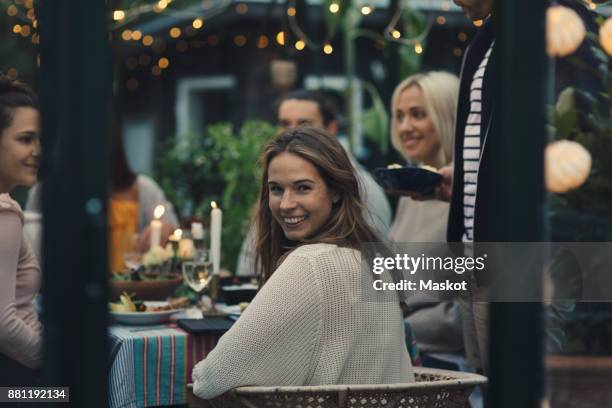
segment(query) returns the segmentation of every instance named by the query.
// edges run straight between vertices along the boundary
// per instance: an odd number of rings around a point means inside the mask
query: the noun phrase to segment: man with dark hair
[[[319,92],[299,89],[288,93],[281,98],[277,104],[277,119],[280,129],[284,130],[300,126],[316,126],[324,129],[333,136],[337,136],[338,128],[335,113],[335,107],[327,97]],[[376,182],[366,169],[361,166],[347,150],[349,157],[356,171],[357,178],[360,184],[360,194],[364,207],[363,211],[365,219],[381,239],[386,238],[391,224],[392,211],[383,189]],[[237,267],[237,275],[254,275],[255,269],[253,251],[250,243],[254,242],[254,230],[251,228],[242,246]]]
[[[276,108],[278,124],[283,130],[299,126],[321,126],[333,135],[336,135],[338,130],[336,120],[336,109],[329,99],[319,92],[300,89],[288,93],[281,98],[277,103]]]

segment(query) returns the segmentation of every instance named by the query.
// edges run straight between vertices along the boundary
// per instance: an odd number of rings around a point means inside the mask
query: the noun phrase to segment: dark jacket
[[[477,33],[465,52],[461,73],[456,128],[455,134],[453,191],[450,208],[447,236],[448,242],[460,242],[464,233],[463,190],[463,150],[464,132],[468,115],[470,111],[470,87],[475,73],[494,39],[494,33],[492,21],[490,19]],[[474,241],[495,241],[491,236],[492,231],[487,230],[494,224],[492,217],[495,215],[487,213],[487,195],[495,193],[495,181],[492,176],[487,177],[486,164],[487,157],[486,150],[493,118],[493,104],[495,80],[492,60],[495,55],[495,50],[493,50],[483,81],[483,89],[481,123],[481,155],[482,159],[478,176],[478,183],[475,207]]]
[[[497,220],[499,216],[494,210],[495,206],[490,205],[491,200],[496,197],[500,181],[498,176],[490,170],[490,164],[494,157],[488,153],[492,150],[491,145],[496,143],[495,139],[498,135],[490,129],[499,129],[503,124],[495,122],[496,118],[493,110],[497,82],[495,69],[496,49],[494,48],[490,57],[483,81],[483,91],[481,122],[481,160],[478,173],[476,199],[475,199],[473,236],[475,242],[499,242],[499,224]],[[465,126],[470,109],[470,87],[474,74],[495,37],[493,22],[490,18],[477,33],[465,53],[462,65],[455,136],[453,190],[449,214],[447,237],[448,242],[461,242],[464,232],[463,191],[463,146]],[[570,58],[558,58],[555,62],[555,76],[554,99],[566,86],[573,86],[579,89],[588,90],[594,95],[598,95],[598,90],[604,90],[603,85],[596,80],[590,72],[581,69],[571,62]],[[571,0],[559,0],[558,4],[571,8],[581,17],[588,31],[596,33],[597,27],[594,21],[594,15],[583,6]],[[575,54],[589,67],[597,63],[586,40]],[[550,219],[553,241],[563,240],[567,241],[574,240],[566,236],[562,239],[555,224],[560,222],[555,219]]]

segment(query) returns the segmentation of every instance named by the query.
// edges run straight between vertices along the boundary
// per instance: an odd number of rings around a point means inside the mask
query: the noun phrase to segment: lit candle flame
[[[165,209],[163,205],[158,205],[154,210],[154,218],[156,219],[160,219],[163,215],[165,211]]]
[[[177,229],[173,232],[173,236],[175,240],[179,241],[182,237],[182,229]]]
[[[215,209],[218,208],[217,203],[214,201],[212,201],[211,204],[211,208]]]

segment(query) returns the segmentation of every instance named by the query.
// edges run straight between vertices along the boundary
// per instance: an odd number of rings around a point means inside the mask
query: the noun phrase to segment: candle
[[[212,208],[211,214],[210,229],[210,249],[211,257],[213,268],[213,274],[218,274],[220,269],[221,247],[222,214],[222,211],[217,205],[214,201],[210,203]]]
[[[154,211],[154,218],[150,224],[150,247],[151,249],[157,246],[160,246],[161,239],[162,223],[160,219],[163,215],[165,211],[164,205],[158,205]]]
[[[170,235],[169,240],[172,242],[179,242],[181,239],[182,235],[182,231],[181,229],[177,229]]]
[[[192,240],[188,238],[182,238],[179,243],[178,250],[178,256],[181,258],[185,259],[189,259],[194,257],[194,245]]]

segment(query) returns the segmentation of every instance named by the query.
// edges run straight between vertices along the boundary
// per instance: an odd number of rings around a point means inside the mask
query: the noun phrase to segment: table
[[[194,336],[179,328],[173,323],[154,326],[109,326],[109,335],[111,354],[111,364],[109,376],[109,407],[114,408],[138,408],[142,407],[186,404],[186,384],[190,383],[193,366],[207,355],[218,342],[220,335]]]
[[[193,366],[203,359],[216,345],[222,335],[209,335],[195,336],[177,327],[176,322],[152,326],[128,326],[114,325],[109,327],[111,355],[111,366],[109,376],[109,408],[137,408],[155,406],[179,405],[187,403],[186,385],[192,382],[191,377]],[[420,365],[419,352],[410,326],[406,320],[405,325],[406,342],[414,365]]]

